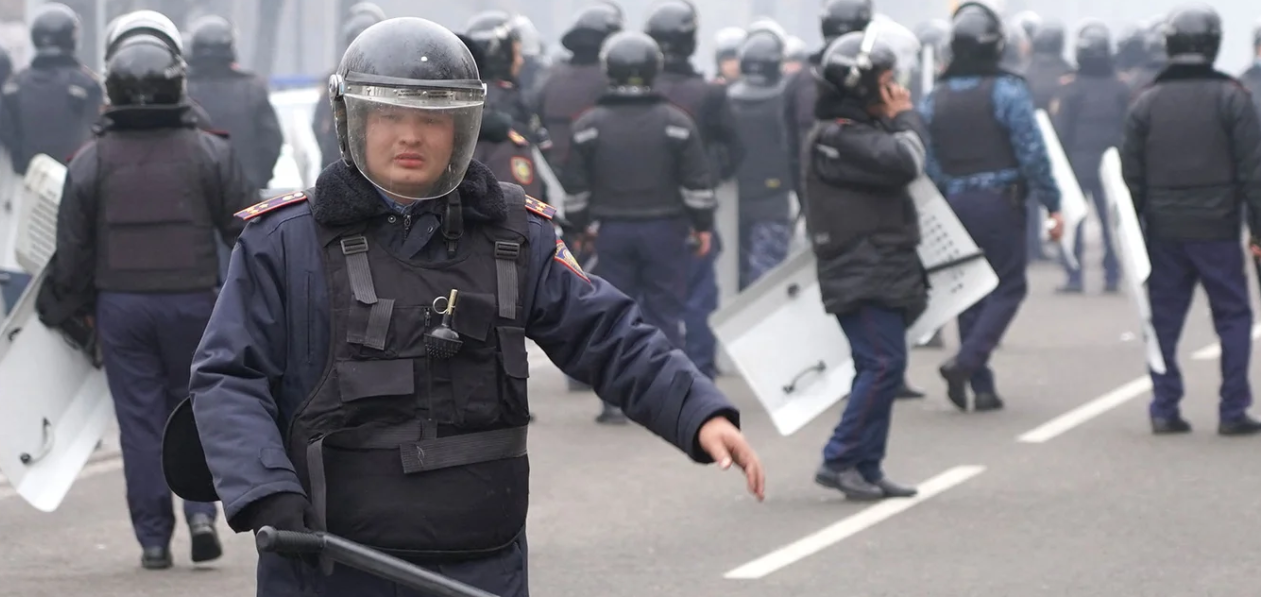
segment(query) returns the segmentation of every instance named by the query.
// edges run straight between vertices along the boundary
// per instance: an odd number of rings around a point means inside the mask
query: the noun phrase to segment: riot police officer
[[[1261,258],[1261,126],[1248,94],[1236,80],[1212,68],[1221,44],[1222,20],[1211,7],[1195,4],[1176,9],[1168,17],[1165,38],[1169,64],[1136,99],[1127,118],[1121,154],[1124,177],[1144,227],[1152,268],[1147,284],[1151,305],[1151,319],[1166,367],[1165,374],[1152,371],[1153,397],[1149,412],[1154,434],[1185,433],[1191,429],[1178,408],[1185,389],[1177,363],[1177,345],[1197,281],[1204,285],[1221,348],[1221,384],[1218,432],[1223,435],[1252,435],[1261,432],[1261,423],[1247,414],[1252,398],[1248,376],[1250,362],[1252,317],[1243,251],[1238,242],[1243,211],[1249,214],[1253,253]]]
[[[684,0],[665,0],[650,13],[644,31],[658,43],[664,55],[664,68],[653,84],[656,91],[687,112],[695,122],[702,142],[709,157],[712,188],[732,178],[745,156],[745,147],[739,137],[725,89],[721,84],[707,83],[689,62],[696,49],[698,17],[694,7]],[[701,370],[712,377],[718,374],[716,362],[717,341],[709,327],[708,318],[717,309],[719,300],[715,262],[722,249],[722,239],[714,236],[712,250],[692,254],[692,262],[689,266],[687,300],[684,313],[686,353]]]
[[[1129,84],[1132,100],[1134,100],[1153,83],[1155,79],[1163,70],[1167,63],[1166,38],[1164,31],[1165,19],[1153,18],[1142,25],[1143,49],[1143,60],[1132,72]]]
[[[569,159],[573,120],[592,107],[609,86],[599,59],[600,48],[608,37],[622,30],[623,24],[621,13],[614,6],[607,3],[599,3],[582,9],[560,43],[573,54],[568,61],[554,66],[543,87],[538,105],[539,114],[552,139],[553,145],[547,157],[550,166],[562,173]]]
[[[472,159],[486,166],[499,181],[514,183],[521,186],[527,195],[534,198],[542,197],[544,191],[542,179],[536,174],[534,159],[529,141],[513,128],[513,119],[508,113],[488,106],[483,108],[479,134]],[[480,73],[485,60],[481,45],[464,35],[456,36],[465,43],[474,59]]]
[[[129,511],[146,570],[171,567],[169,545],[175,525],[171,496],[161,469],[161,433],[168,415],[187,394],[190,364],[214,305],[219,274],[215,232],[231,244],[243,226],[231,215],[258,198],[226,140],[200,130],[184,115],[189,108],[184,102],[185,62],[154,35],[136,35],[118,44],[108,64],[105,85],[110,105],[101,132],[70,161],[58,216],[56,252],[44,290],[41,318],[56,327],[75,317],[93,316],[119,424]],[[185,501],[184,510],[192,538],[193,562],[217,559],[222,552],[214,529],[215,504]]]
[[[1115,63],[1120,78],[1128,84],[1132,78],[1136,69],[1146,63],[1146,54],[1144,31],[1138,24],[1129,26],[1118,36]]]
[[[1252,56],[1250,65],[1239,77],[1241,82],[1249,91],[1258,110],[1261,111],[1261,22],[1253,27],[1252,43]]]
[[[522,64],[517,75],[518,84],[526,100],[527,106],[534,107],[537,102],[537,97],[542,84],[547,67],[545,49],[540,32],[531,20],[525,15],[519,14],[512,17],[509,25],[517,32],[520,43],[520,48]],[[538,113],[532,109],[531,113]]]
[[[922,47],[932,48],[933,64],[923,64],[923,58],[918,62],[913,70],[908,88],[911,93],[912,101],[918,105],[929,89],[923,89],[924,69],[930,69],[934,80],[948,62],[948,52],[950,33],[950,24],[942,19],[936,19],[923,23],[915,29],[915,34]]]
[[[759,150],[759,158],[744,161],[737,171],[739,218],[739,284],[741,291],[786,259],[792,232],[790,197],[792,174],[789,169],[787,121],[784,117],[784,78],[782,67],[784,46],[780,38],[769,30],[752,33],[739,49],[740,79],[727,90],[742,141]]]
[[[786,116],[793,125],[789,127],[790,162],[795,179],[799,178],[802,144],[815,122],[813,111],[816,97],[816,83],[810,68],[804,68],[788,81],[786,95]],[[832,41],[849,32],[864,30],[871,22],[874,12],[871,0],[828,0],[823,9],[820,25],[826,48]],[[807,199],[798,179],[794,185],[800,202]],[[810,64],[817,65],[824,51],[820,51],[809,58]]]
[[[907,186],[922,175],[925,155],[923,125],[914,110],[907,90],[893,81],[896,55],[874,29],[844,35],[829,46],[819,62],[820,86],[815,112],[819,120],[806,140],[804,185],[811,198],[807,205],[812,248],[818,260],[818,277],[825,310],[836,317],[851,345],[856,374],[845,412],[823,451],[823,463],[814,476],[817,484],[843,492],[848,499],[863,501],[915,496],[917,491],[889,481],[882,472],[893,403],[907,366],[907,328],[927,308],[927,282],[916,250],[920,239],[918,216]]]
[[[338,138],[327,90],[322,85],[320,99],[316,103],[313,116],[312,129],[321,152],[321,161],[327,166],[341,159]],[[343,46],[348,47],[367,28],[385,19],[383,11],[377,6],[369,2],[361,2],[351,7],[346,20],[341,29]]]
[[[1092,199],[1100,223],[1105,254],[1102,262],[1106,292],[1112,293],[1118,291],[1119,269],[1112,239],[1112,224],[1099,173],[1102,156],[1109,148],[1120,147],[1122,129],[1129,102],[1129,89],[1116,73],[1111,50],[1110,32],[1104,23],[1093,21],[1083,25],[1076,35],[1076,51],[1077,73],[1069,76],[1056,93],[1056,99],[1051,102],[1050,114],[1079,185]],[[1076,237],[1074,252],[1079,268],[1067,268],[1068,279],[1059,292],[1083,293],[1083,224]]]
[[[808,49],[804,41],[799,37],[790,34],[786,39],[785,44],[785,57],[783,68],[785,76],[790,80],[799,72],[804,68],[809,59],[809,54]]]
[[[284,140],[277,114],[270,101],[267,83],[256,75],[240,68],[236,63],[235,33],[230,23],[221,17],[208,15],[195,23],[192,29],[189,60],[188,94],[209,113],[212,120],[227,133],[252,185],[257,189],[266,189],[280,155]]]
[[[1056,240],[1063,229],[1059,212],[1060,196],[1035,116],[1031,95],[1022,78],[999,67],[1005,40],[1003,24],[998,15],[981,3],[966,2],[952,15],[951,62],[920,108],[931,134],[926,169],[1000,279],[994,291],[958,317],[961,340],[959,352],[939,369],[948,384],[948,397],[961,410],[968,409],[967,384],[971,383],[977,412],[1003,408],[987,360],[1013,319],[1027,292],[1025,226],[1026,194],[1030,192],[1045,205],[1055,224],[1050,236]]]
[[[740,66],[739,52],[742,44],[747,37],[747,32],[737,27],[726,27],[717,32],[714,39],[715,47],[716,81],[723,83],[730,84],[738,80],[741,71]]]
[[[625,32],[613,35],[606,43],[601,57],[611,87],[594,108],[575,121],[570,160],[561,177],[566,190],[566,218],[578,229],[588,229],[591,222],[599,222],[594,242],[602,278],[637,301],[646,321],[659,329],[675,347],[685,347],[683,329],[690,263],[682,257],[692,251],[703,256],[711,250],[715,197],[700,134],[694,121],[654,89],[664,62],[658,44],[641,33]],[[616,423],[619,415],[607,403],[597,422]],[[692,249],[688,239],[694,239],[697,246]]]
[[[0,139],[9,151],[15,173],[24,174],[33,156],[44,154],[64,164],[91,136],[91,128],[98,117],[104,100],[99,79],[79,62],[76,56],[79,44],[80,28],[79,16],[64,4],[50,3],[43,6],[32,22],[31,37],[36,54],[29,67],[18,73],[4,85]]]
[[[541,125],[518,84],[518,77],[524,64],[521,38],[509,15],[501,11],[487,11],[472,18],[465,30],[466,35],[477,44],[485,58],[486,68],[479,72],[487,84],[487,108],[506,113],[513,119],[513,127],[542,151],[550,150],[551,145],[548,133]]]
[[[1037,29],[1032,40],[1032,54],[1030,62],[1024,74],[1033,96],[1035,107],[1042,110],[1048,110],[1051,102],[1064,77],[1073,72],[1073,67],[1064,59],[1065,39],[1065,31],[1062,23],[1053,20],[1043,22]]]
[[[107,28],[105,59],[107,63],[117,49],[127,40],[134,36],[149,35],[164,43],[176,55],[185,60],[184,35],[169,18],[161,13],[151,10],[138,10],[120,16],[113,20]],[[205,130],[213,131],[210,115],[196,100],[186,96],[185,102],[188,106],[186,117]]]
[[[697,461],[745,466],[750,491],[762,496],[762,467],[734,423],[737,411],[657,330],[643,323],[632,300],[575,265],[551,225],[552,207],[526,198],[519,186],[499,182],[472,157],[485,90],[465,44],[443,27],[422,19],[397,17],[368,28],[350,45],[330,86],[344,158],[324,171],[312,190],[261,203],[239,214],[250,221],[238,241],[230,271],[192,370],[191,416],[174,420],[168,439],[199,433],[208,473],[182,479],[193,467],[168,467],[173,488],[218,496],[232,528],[241,532],[269,527],[298,532],[326,530],[503,597],[525,597],[527,545],[524,530],[529,500],[527,338],[535,340],[567,373],[595,384],[603,396]],[[265,552],[258,557],[259,597],[311,591],[329,597],[392,597],[403,590],[389,581],[339,566],[328,577],[307,562]],[[399,47],[425,48],[426,61],[398,52]],[[203,458],[195,449],[184,454],[195,463]]]

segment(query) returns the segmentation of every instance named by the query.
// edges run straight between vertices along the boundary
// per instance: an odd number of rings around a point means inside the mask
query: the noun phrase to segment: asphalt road
[[[746,494],[740,474],[690,464],[683,455],[640,428],[596,427],[594,395],[567,393],[562,375],[545,363],[534,363],[532,380],[537,421],[531,431],[533,490],[529,532],[532,587],[535,595],[584,597],[813,596],[984,597],[1257,596],[1256,563],[1261,560],[1258,456],[1261,439],[1227,439],[1215,435],[1218,368],[1207,307],[1200,296],[1189,319],[1181,349],[1188,394],[1183,411],[1196,429],[1190,436],[1154,438],[1146,417],[1147,392],[1136,318],[1126,297],[1099,295],[1097,269],[1089,279],[1092,293],[1067,298],[1051,294],[1061,275],[1049,264],[1032,267],[1030,296],[994,361],[1006,411],[963,415],[949,407],[935,369],[948,352],[928,349],[913,352],[911,380],[931,390],[929,399],[898,404],[886,471],[893,480],[922,484],[923,498],[857,506],[811,482],[821,448],[838,414],[824,416],[792,437],[779,437],[740,379],[724,378],[720,384],[744,410],[745,428],[769,469],[768,499],[760,504]],[[196,570],[188,564],[184,530],[176,538],[177,567],[165,572],[141,572],[127,517],[118,460],[108,457],[90,466],[58,512],[41,515],[0,487],[0,596],[199,596],[254,595],[252,542],[249,536],[228,536],[226,557],[214,566]]]

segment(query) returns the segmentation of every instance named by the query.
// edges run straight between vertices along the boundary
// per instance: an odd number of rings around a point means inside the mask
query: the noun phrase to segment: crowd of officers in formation
[[[1154,266],[1149,284],[1153,321],[1168,370],[1153,376],[1152,428],[1157,434],[1190,432],[1177,407],[1184,391],[1174,353],[1194,287],[1203,282],[1223,349],[1221,435],[1255,435],[1247,376],[1251,318],[1239,230],[1261,214],[1261,129],[1250,89],[1261,87],[1261,67],[1238,80],[1213,69],[1221,39],[1221,20],[1209,6],[1187,6],[1117,37],[1094,20],[1077,28],[1072,64],[1065,58],[1065,28],[1027,13],[1008,19],[983,2],[964,2],[949,19],[917,24],[913,37],[932,50],[933,63],[900,64],[894,24],[881,28],[871,0],[828,0],[819,21],[826,46],[813,53],[770,18],[719,32],[712,81],[692,65],[702,18],[686,0],[661,0],[635,32],[612,0],[583,7],[561,40],[570,57],[549,65],[529,18],[492,10],[455,33],[421,18],[390,18],[370,2],[354,6],[344,20],[344,53],[312,122],[326,166],[313,188],[258,203],[284,143],[265,82],[236,66],[232,25],[206,16],[186,36],[159,12],[130,12],[109,25],[104,83],[74,60],[80,21],[65,5],[49,4],[32,20],[35,62],[6,81],[0,135],[19,173],[41,152],[68,164],[55,253],[37,300],[41,320],[102,355],[120,424],[129,509],[145,569],[171,568],[172,490],[184,499],[194,563],[219,558],[216,501],[234,530],[328,530],[502,595],[527,596],[524,520],[528,504],[526,338],[533,339],[577,386],[592,386],[604,402],[601,423],[639,422],[698,462],[744,468],[751,493],[763,497],[762,465],[739,431],[739,413],[716,388],[716,341],[706,322],[719,302],[714,260],[729,242],[739,254],[741,290],[786,260],[798,217],[804,218],[824,301],[850,340],[857,373],[843,416],[825,447],[815,482],[859,501],[914,496],[882,473],[894,398],[923,396],[906,385],[907,328],[928,306],[912,180],[931,177],[999,277],[998,288],[959,317],[960,349],[940,367],[949,398],[961,411],[1003,408],[988,361],[1027,294],[1026,263],[1043,257],[1043,233],[1061,236],[1060,195],[1034,111],[1048,111],[1082,188],[1094,199],[1105,236],[1104,290],[1116,293],[1119,275],[1098,172],[1102,153],[1117,146]],[[308,560],[260,554],[258,595],[395,595],[395,586],[345,569],[325,576]],[[716,188],[728,181],[738,190],[739,238],[722,240],[715,232]],[[1062,293],[1084,292],[1083,269],[1068,269]],[[218,251],[235,244],[227,273],[219,271]]]

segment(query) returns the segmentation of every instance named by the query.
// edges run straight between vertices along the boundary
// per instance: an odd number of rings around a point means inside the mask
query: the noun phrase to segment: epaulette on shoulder
[[[304,192],[296,192],[268,199],[236,213],[235,216],[244,220],[249,220],[284,206],[307,200],[308,198]]]
[[[526,138],[514,130],[509,129],[508,133],[508,137],[511,142],[518,146],[524,147],[530,145]]]
[[[527,210],[549,220],[553,219],[557,212],[556,208],[535,198],[526,195],[524,205]]]

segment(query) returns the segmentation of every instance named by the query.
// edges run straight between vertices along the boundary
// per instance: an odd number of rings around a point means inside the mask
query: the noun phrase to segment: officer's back
[[[536,175],[534,160],[528,140],[514,129],[511,114],[484,106],[477,142],[473,154],[473,160],[482,163],[492,172],[497,180],[519,184],[529,196],[541,199],[547,198],[542,179]],[[482,46],[466,35],[457,35],[470,51],[479,72],[485,72],[485,55],[482,51]]]
[[[1078,180],[1086,187],[1093,187],[1099,178],[1099,169],[1102,156],[1109,148],[1121,146],[1122,128],[1129,103],[1129,89],[1117,74],[1109,46],[1109,34],[1105,25],[1095,23],[1082,28],[1077,37],[1077,72],[1065,78],[1050,107],[1051,115],[1061,142]]]
[[[1072,66],[1064,59],[1065,33],[1063,25],[1057,22],[1044,22],[1035,32],[1032,44],[1033,54],[1024,74],[1030,88],[1036,109],[1047,110],[1063,77],[1073,72]]]
[[[563,169],[569,155],[573,121],[584,112],[594,106],[599,98],[607,89],[608,83],[599,59],[600,47],[609,36],[621,30],[623,25],[621,15],[612,5],[598,4],[582,10],[561,41],[562,45],[572,53],[571,60],[554,65],[541,89],[538,105],[539,115],[552,140],[549,162],[558,169]]]
[[[80,26],[78,16],[69,8],[60,4],[48,4],[32,23],[31,33],[36,55],[29,68],[17,73],[4,87],[4,121],[0,129],[0,136],[11,152],[14,169],[23,174],[34,155],[45,154],[63,163],[91,136],[91,128],[100,113],[103,97],[99,80],[76,59]]]
[[[741,79],[728,88],[728,95],[737,124],[738,133],[743,142],[759,151],[758,159],[745,160],[736,173],[742,216],[749,208],[770,219],[786,219],[788,215],[787,195],[792,178],[789,162],[788,149],[787,121],[784,115],[785,82],[779,70],[783,51],[770,33],[758,33],[749,37],[741,52]],[[762,200],[772,199],[770,204]]]
[[[189,62],[188,94],[209,113],[216,126],[226,131],[251,183],[260,190],[267,187],[280,154],[284,139],[276,112],[270,101],[267,84],[259,77],[237,66],[234,34],[231,25],[221,17],[208,16],[194,25]]]

